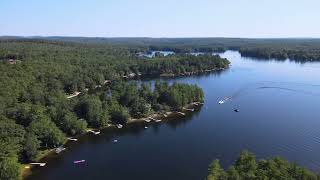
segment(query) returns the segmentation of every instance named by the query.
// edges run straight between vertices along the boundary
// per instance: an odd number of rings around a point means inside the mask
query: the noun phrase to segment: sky
[[[21,36],[75,36],[98,37],[232,37],[265,38],[306,37],[320,38],[320,0],[0,0],[0,36],[8,35]]]

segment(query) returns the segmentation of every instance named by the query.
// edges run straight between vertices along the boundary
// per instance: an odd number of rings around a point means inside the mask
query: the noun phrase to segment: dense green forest
[[[229,67],[229,61],[216,56],[204,56],[176,55],[165,57],[161,56],[147,59],[136,56],[136,52],[142,51],[139,46],[135,48],[127,46],[74,42],[65,42],[49,40],[2,40],[0,44],[0,138],[0,179],[20,179],[21,163],[35,161],[39,158],[39,154],[45,150],[57,147],[65,142],[67,136],[71,136],[83,134],[87,128],[102,128],[110,124],[125,124],[129,119],[134,118],[144,117],[156,112],[161,112],[178,110],[189,103],[197,101],[203,101],[204,95],[201,89],[195,85],[179,84],[170,84],[158,82],[152,87],[148,84],[132,82],[127,79],[139,76],[143,77],[156,76],[163,74],[183,74],[187,72],[201,72],[208,69],[213,70]],[[72,93],[81,92],[77,97],[68,98]]]
[[[238,51],[240,52],[242,56],[269,59],[273,59],[284,60],[288,59],[302,62],[311,61],[319,61],[320,59],[320,49],[311,49],[297,48],[293,49],[287,48],[276,48],[268,47],[266,48],[242,48]]]
[[[226,171],[220,166],[219,160],[215,160],[209,165],[207,180],[265,180],[270,179],[277,180],[281,179],[286,180],[316,180],[320,179],[319,176],[308,170],[299,166],[295,163],[290,163],[283,158],[277,157],[267,160],[256,160],[255,155],[247,151],[243,151],[233,165],[229,167]]]
[[[177,53],[200,52],[222,52],[226,50],[239,50],[243,56],[246,56],[260,58],[275,58],[284,59],[289,58],[293,60],[302,62],[309,61],[320,61],[320,39],[297,38],[261,39],[233,38],[97,38],[75,37],[31,37],[36,39],[51,40],[62,42],[72,42],[83,43],[92,45],[97,44],[109,45],[124,46],[137,50],[142,51],[162,50],[173,51]],[[3,40],[20,40],[26,38],[16,37],[0,37]]]

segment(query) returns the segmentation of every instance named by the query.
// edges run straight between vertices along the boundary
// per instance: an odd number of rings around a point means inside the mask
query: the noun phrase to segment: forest
[[[75,37],[34,37],[30,38],[14,37],[0,37],[0,40],[5,41],[18,41],[31,39],[46,40],[61,42],[80,43],[84,43],[88,45],[102,45],[125,46],[133,50],[137,50],[143,52],[157,50],[173,51],[178,54],[183,54],[191,52],[223,52],[227,50],[238,50],[243,56],[267,59],[275,58],[284,59],[289,58],[294,61],[302,62],[315,61],[320,61],[320,39],[300,38],[275,38],[265,39],[261,38],[257,39],[247,38],[97,38]]]
[[[210,165],[208,169],[208,173],[207,180],[255,180],[272,179],[277,180],[281,179],[309,180],[316,180],[320,179],[320,177],[314,173],[306,169],[301,167],[296,163],[291,163],[281,157],[277,157],[270,159],[264,160],[266,159],[257,160],[254,154],[247,151],[241,151],[240,155],[233,165],[226,170],[222,168],[218,160],[214,160]]]
[[[204,98],[203,90],[195,85],[158,82],[153,85],[131,81],[130,78],[156,77],[166,73],[181,74],[188,72],[202,72],[209,69],[214,70],[223,69],[229,67],[229,61],[218,56],[204,56],[176,55],[165,57],[157,57],[150,59],[139,58],[135,54],[141,49],[128,46],[97,44],[90,44],[78,42],[65,42],[49,40],[5,40],[0,42],[0,138],[0,179],[21,179],[21,163],[37,161],[45,151],[59,146],[65,143],[66,137],[80,135],[86,132],[87,128],[102,128],[110,124],[124,124],[132,118],[145,117],[153,113],[179,110],[183,107],[193,102],[202,102]],[[67,98],[77,92],[82,93],[72,98]]]
[[[277,58],[278,59],[285,59],[289,58],[294,61],[301,62],[316,61],[320,61],[320,39],[298,38],[275,38],[265,39],[261,38],[257,39],[243,38],[97,38],[75,37],[24,37],[5,36],[0,37],[0,41],[4,42],[7,41],[28,41],[33,40],[66,43],[79,43],[94,46],[112,46],[125,47],[129,48],[131,52],[143,52],[160,50],[167,51],[172,51],[178,54],[183,54],[193,52],[203,52],[207,53],[216,52],[223,52],[227,50],[239,50],[242,56],[267,59]]]
[[[249,57],[260,58],[267,59],[271,59],[284,60],[288,59],[293,60],[298,62],[302,62],[319,61],[320,59],[320,49],[305,49],[297,48],[293,49],[283,48],[278,49],[276,48],[268,47],[266,48],[242,48],[238,51],[240,52],[242,56]]]

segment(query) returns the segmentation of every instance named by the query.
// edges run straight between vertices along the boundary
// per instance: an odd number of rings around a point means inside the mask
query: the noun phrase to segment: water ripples
[[[252,91],[257,90],[265,90],[272,89],[284,91],[288,91],[302,94],[311,96],[315,96],[320,97],[320,85],[318,84],[312,84],[300,82],[286,82],[266,81],[258,81],[260,82],[256,82],[247,84],[240,88],[231,95],[226,97],[225,99],[229,100],[233,100],[239,97],[241,97],[251,93]],[[312,88],[312,90],[309,89]]]

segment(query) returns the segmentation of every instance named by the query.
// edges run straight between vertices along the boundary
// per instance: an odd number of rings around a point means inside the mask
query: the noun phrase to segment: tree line
[[[223,52],[227,50],[237,50],[241,51],[243,56],[245,56],[268,59],[271,58],[283,59],[290,58],[291,60],[304,62],[309,61],[320,61],[320,39],[300,38],[258,39],[238,38],[97,38],[75,37],[45,37],[37,38],[5,37],[0,37],[1,42],[26,42],[40,41],[44,43],[48,42],[58,44],[80,44],[91,47],[114,46],[125,48],[129,53],[134,54],[138,52],[144,52],[161,50],[166,51],[173,51],[178,54],[183,54],[193,52],[203,52],[207,53],[216,52]]]
[[[270,59],[285,60],[289,58],[291,60],[302,62],[313,61],[320,61],[320,49],[301,49],[275,48],[271,48],[267,47],[269,48],[242,48],[238,51],[240,52],[242,56],[259,58]]]
[[[290,163],[286,160],[280,157],[276,157],[271,159],[267,159],[257,160],[254,154],[247,151],[243,151],[233,165],[231,165],[226,171],[222,168],[218,160],[214,160],[210,165],[208,169],[208,173],[207,180],[252,180],[277,179],[284,179],[307,180],[316,180],[320,179],[320,177],[314,173],[308,170],[297,165],[297,163]]]

